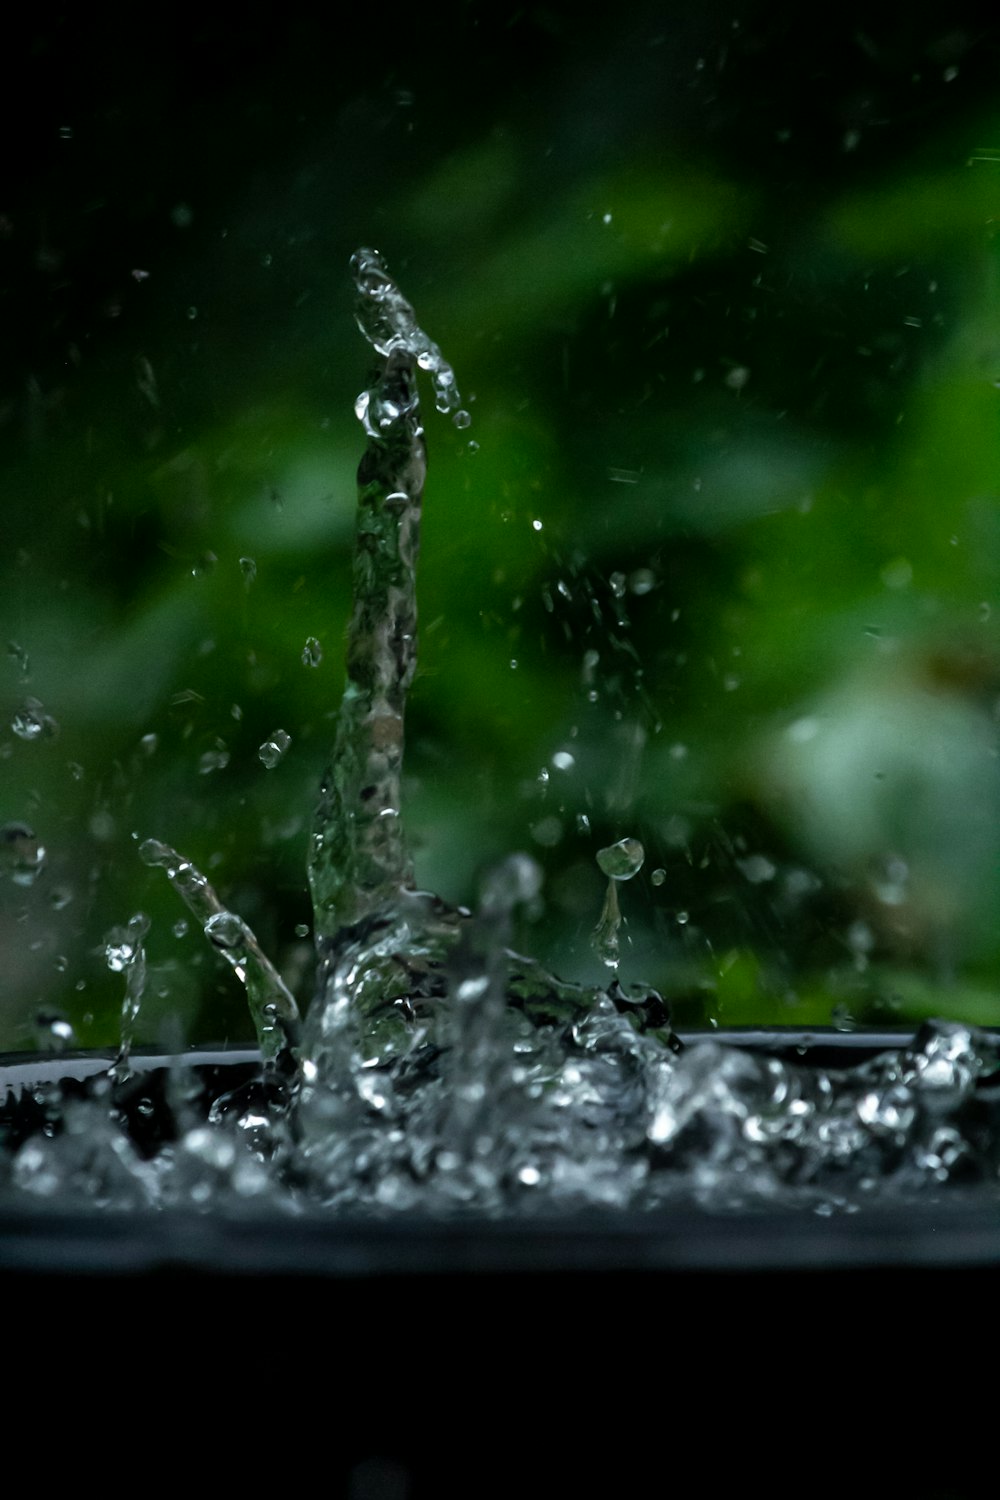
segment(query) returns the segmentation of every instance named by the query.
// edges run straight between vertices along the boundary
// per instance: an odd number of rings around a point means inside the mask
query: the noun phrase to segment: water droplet
[[[661,866],[652,871],[650,876],[651,882],[654,886],[659,887],[665,883],[666,879],[666,871]]]
[[[316,668],[321,664],[323,655],[321,644],[315,636],[309,636],[306,641],[301,654],[302,663],[307,667]]]
[[[7,655],[17,663],[22,679],[27,679],[29,675],[29,659],[27,651],[22,645],[15,641],[8,641],[7,646]]]
[[[150,918],[140,911],[132,917],[126,927],[115,927],[108,935],[105,941],[105,957],[108,969],[120,974],[141,961],[143,941],[148,933],[150,926]]]
[[[646,854],[640,840],[628,837],[598,851],[596,857],[598,865],[602,872],[614,881],[626,881],[634,877],[642,866]]]
[[[76,1045],[77,1040],[72,1024],[62,1012],[45,1008],[37,1012],[34,1019],[35,1040],[38,1050],[58,1054]]]
[[[300,938],[305,938],[309,936],[310,928],[308,923],[297,923],[294,929],[295,935]]]
[[[217,741],[215,748],[205,752],[199,757],[198,768],[200,774],[205,775],[223,769],[228,765],[230,758],[230,753],[223,741]]]
[[[537,518],[532,520],[531,525],[533,530],[537,532],[541,532],[543,528],[543,524],[542,520]]]
[[[0,826],[0,872],[18,886],[27,887],[33,884],[44,868],[46,859],[45,849],[38,841],[34,831],[25,823],[11,822]]]
[[[188,307],[186,315],[188,319],[192,321],[196,319],[198,315],[198,311],[197,307],[192,305]]]
[[[553,815],[542,819],[531,826],[531,833],[534,841],[544,848],[552,848],[557,846],[563,837],[563,826],[561,820]]]
[[[185,936],[188,931],[188,923],[185,919],[181,918],[173,923],[171,930],[174,936],[179,939]]]
[[[291,736],[282,729],[277,729],[271,735],[259,748],[258,753],[260,759],[266,769],[273,769],[279,764],[291,745]]]
[[[434,388],[436,409],[442,413],[458,413],[462,404],[452,367],[444,358],[439,347],[419,328],[414,310],[390,276],[379,251],[363,247],[352,257],[352,267],[357,291],[356,322],[364,336],[381,355],[387,356],[395,350],[403,350],[413,356],[419,367],[431,375]],[[378,435],[378,414],[372,415],[366,402],[363,410],[355,410],[371,436],[370,421],[376,424],[374,435]]]
[[[460,429],[467,429],[471,424],[472,419],[468,411],[461,409],[453,414],[452,420],[456,428]]]
[[[845,1004],[841,1003],[832,1008],[830,1022],[837,1031],[846,1032],[856,1031],[858,1027],[858,1022]]]
[[[144,735],[140,741],[140,747],[146,756],[151,756],[156,752],[159,743],[158,734],[150,732]]]
[[[751,885],[756,885],[768,882],[774,878],[777,872],[777,868],[774,863],[762,854],[753,854],[735,861],[736,866]]]
[[[247,929],[241,918],[231,911],[221,911],[211,916],[204,925],[204,930],[216,948],[229,950],[245,948],[247,943]]]
[[[609,578],[609,583],[613,596],[617,599],[622,599],[625,595],[627,586],[627,582],[625,574],[621,572],[613,572]]]
[[[43,705],[36,698],[28,698],[12,718],[11,727],[15,735],[24,741],[31,742],[55,738],[59,731],[59,725],[53,717],[45,713]]]
[[[604,902],[598,922],[591,936],[591,946],[601,961],[608,968],[617,969],[620,957],[620,948],[618,935],[622,920],[616,882],[613,878],[609,880]]]
[[[553,767],[564,772],[568,772],[574,769],[576,763],[573,755],[567,751],[560,750],[555,752],[551,758]]]

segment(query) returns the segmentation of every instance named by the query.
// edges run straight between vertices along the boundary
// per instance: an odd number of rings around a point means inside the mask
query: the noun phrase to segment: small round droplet
[[[460,409],[453,414],[452,420],[455,427],[461,430],[466,429],[471,425],[471,417],[468,411],[464,409]]]
[[[150,928],[150,918],[140,911],[132,917],[126,927],[116,927],[108,934],[105,944],[105,957],[108,969],[116,973],[122,973],[141,961],[143,941]]]
[[[241,950],[246,947],[248,934],[246,926],[240,917],[229,911],[222,911],[210,917],[204,924],[204,932],[215,947],[221,950]]]
[[[625,881],[634,877],[641,869],[645,856],[645,852],[641,842],[636,839],[627,837],[598,851],[596,858],[600,870],[612,880]]]
[[[28,698],[11,719],[11,728],[17,737],[27,742],[32,742],[55,738],[59,731],[59,726],[56,720],[45,712],[42,704],[36,698]]]
[[[36,1043],[40,1051],[59,1054],[75,1045],[77,1039],[71,1023],[63,1013],[55,1010],[44,1009],[37,1012],[34,1021]]]
[[[11,822],[0,826],[0,873],[8,877],[14,884],[25,887],[33,884],[44,867],[46,856],[44,847],[39,843],[33,830],[25,823]]]
[[[230,759],[230,753],[223,742],[219,741],[214,749],[205,752],[200,756],[198,766],[200,774],[206,775],[218,770],[224,769],[228,764]]]
[[[662,886],[666,880],[666,871],[662,868],[658,868],[652,871],[650,878],[652,884],[656,887]]]
[[[197,307],[192,305],[188,307],[186,315],[188,319],[192,321],[196,319],[198,315],[198,311]]]
[[[321,644],[315,636],[309,636],[306,641],[301,654],[302,663],[307,667],[316,668],[321,664],[323,655]]]
[[[258,754],[261,761],[266,769],[274,769],[281,761],[291,745],[291,736],[282,729],[276,729],[268,739],[259,747]]]

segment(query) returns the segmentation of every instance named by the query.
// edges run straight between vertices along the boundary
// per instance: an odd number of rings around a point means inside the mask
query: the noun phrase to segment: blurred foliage
[[[547,870],[543,904],[519,938],[570,977],[599,977],[588,939],[603,902],[595,850],[627,834],[645,843],[645,869],[621,894],[628,935],[621,976],[659,984],[685,1023],[896,1024],[934,1013],[1000,1024],[1000,613],[1000,107],[995,84],[1000,35],[951,6],[881,20],[847,6],[823,20],[788,3],[736,5],[726,16],[686,1],[588,22],[559,7],[500,10],[469,4],[343,20],[251,7],[239,32],[182,6],[152,43],[126,38],[103,16],[26,19],[8,51],[22,73],[21,168],[0,200],[0,454],[5,492],[0,579],[0,823],[28,825],[47,852],[39,878],[20,884],[10,839],[0,891],[0,1047],[32,1046],[38,1010],[66,1012],[87,1045],[115,1039],[122,981],[104,967],[104,935],[140,909],[152,916],[145,1038],[250,1036],[243,999],[160,875],[138,862],[136,839],[165,838],[202,866],[305,998],[311,981],[304,845],[340,690],[360,431],[351,409],[367,367],[351,318],[347,259],[357,244],[376,243],[455,368],[475,421],[466,433],[427,412],[430,455],[421,572],[421,667],[410,702],[407,811],[422,884],[471,901],[483,866],[515,847],[530,848]],[[279,726],[293,741],[280,766],[266,771],[257,748]],[[26,740],[12,728],[24,708],[58,722]]]

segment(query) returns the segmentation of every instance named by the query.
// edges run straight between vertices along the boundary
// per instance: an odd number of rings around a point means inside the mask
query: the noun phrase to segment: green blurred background
[[[621,979],[657,983],[685,1023],[903,1023],[931,1012],[1000,1024],[1000,507],[1000,29],[970,6],[838,7],[825,16],[787,2],[709,7],[684,1],[583,20],[567,6],[387,8],[320,20],[295,7],[247,6],[238,28],[181,3],[166,14],[62,11],[16,22],[7,49],[6,172],[0,183],[0,470],[0,824],[0,1048],[30,1047],[59,1011],[89,1046],[114,1041],[123,980],[104,964],[105,935],[140,910],[152,917],[142,1039],[238,1040],[252,1035],[241,994],[162,877],[139,862],[136,838],[166,839],[203,867],[306,1001],[312,977],[304,858],[310,814],[340,694],[360,431],[351,410],[369,362],[352,320],[348,257],[359,244],[376,244],[454,367],[474,424],[464,433],[427,411],[430,457],[420,582],[421,658],[409,715],[406,808],[421,884],[469,901],[488,862],[523,847],[545,866],[544,896],[518,938],[569,977],[601,977],[589,940],[604,898],[595,850],[625,835],[644,841],[646,866],[621,893],[626,921]],[[271,771],[257,749],[279,727],[293,743]]]

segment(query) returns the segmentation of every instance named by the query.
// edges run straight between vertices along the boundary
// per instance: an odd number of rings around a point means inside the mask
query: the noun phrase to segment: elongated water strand
[[[416,667],[416,568],[425,461],[413,356],[403,349],[391,351],[371,391],[372,403],[395,414],[383,428],[369,430],[369,440],[358,471],[358,521],[354,563],[353,612],[348,631],[345,690],[339,714],[332,758],[323,780],[314,826],[309,867],[317,938],[331,940],[344,929],[392,903],[413,884],[412,869],[405,845],[400,806],[406,694]]]
[[[131,1075],[130,1056],[135,1037],[135,1030],[146,986],[147,968],[144,942],[150,927],[149,917],[140,912],[135,914],[126,926],[113,929],[108,935],[105,946],[105,959],[109,970],[125,975],[125,992],[121,1011],[119,1056],[109,1072],[114,1082],[125,1082]]]
[[[272,1060],[285,1048],[297,1048],[300,1038],[300,1018],[295,1000],[246,923],[226,908],[205,876],[191,863],[166,844],[150,838],[140,846],[139,855],[147,865],[163,868],[173,886],[201,925],[206,935],[246,987],[248,1002],[264,1060]]]

